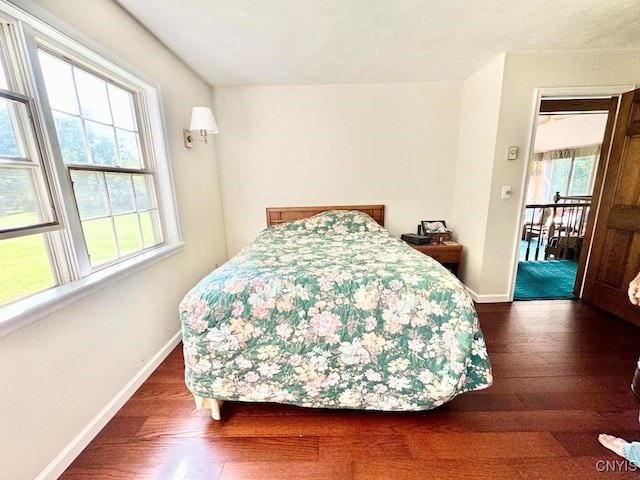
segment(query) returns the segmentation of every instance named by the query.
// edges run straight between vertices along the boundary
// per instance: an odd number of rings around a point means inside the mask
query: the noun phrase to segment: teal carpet
[[[578,263],[573,260],[550,260],[546,261],[528,261],[530,262],[519,261],[518,266],[514,296],[514,300],[529,300],[560,299],[575,298],[572,292],[575,281]]]

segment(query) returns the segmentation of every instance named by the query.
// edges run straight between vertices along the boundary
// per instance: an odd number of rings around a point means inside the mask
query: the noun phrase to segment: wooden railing
[[[591,196],[560,196],[557,191],[553,203],[543,204],[530,204],[525,206],[525,222],[521,238],[528,241],[525,253],[525,262],[533,256],[533,260],[538,260],[542,252],[545,260],[551,257],[555,259],[566,258],[578,258],[586,228],[586,223],[591,203]]]

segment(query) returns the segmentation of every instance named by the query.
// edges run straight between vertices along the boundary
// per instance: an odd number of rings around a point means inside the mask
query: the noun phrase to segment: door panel
[[[640,325],[640,308],[631,305],[627,296],[628,284],[640,270],[640,89],[623,95],[613,138],[611,151],[603,184],[601,200],[596,220],[590,257],[586,270],[583,300],[626,320]]]
[[[609,229],[605,242],[604,253],[604,258],[608,259],[602,266],[599,278],[599,281],[614,287],[619,285],[623,282],[627,259],[626,255],[618,255],[618,252],[624,252],[628,251],[630,243],[632,239],[629,232]]]

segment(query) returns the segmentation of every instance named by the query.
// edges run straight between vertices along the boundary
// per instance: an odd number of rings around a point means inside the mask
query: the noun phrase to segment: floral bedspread
[[[328,211],[310,218],[267,228],[237,255],[200,281],[180,303],[187,386],[194,395],[225,400],[278,402],[309,407],[391,410],[420,410],[434,408],[454,398],[458,393],[490,387],[492,380],[491,367],[473,303],[460,281],[435,261],[395,238],[366,214],[355,211]]]

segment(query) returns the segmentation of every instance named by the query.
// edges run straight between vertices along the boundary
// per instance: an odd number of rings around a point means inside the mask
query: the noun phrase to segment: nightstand
[[[433,258],[450,270],[453,274],[457,276],[462,250],[463,246],[455,242],[448,241],[447,243],[415,245],[407,242],[411,247]]]

